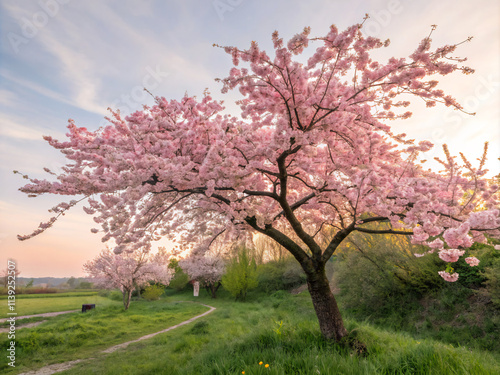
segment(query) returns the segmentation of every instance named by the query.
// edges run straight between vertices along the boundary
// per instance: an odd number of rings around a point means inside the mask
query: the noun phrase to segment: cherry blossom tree
[[[165,237],[179,241],[196,256],[203,255],[215,241],[229,242],[246,232],[260,233],[274,240],[291,253],[303,268],[322,334],[329,339],[340,340],[347,332],[325,272],[325,266],[340,244],[353,232],[411,235],[414,242],[429,245],[430,252],[466,248],[476,241],[485,241],[484,234],[499,237],[498,186],[486,184],[484,166],[486,151],[476,168],[461,154],[462,164],[444,148],[443,171],[439,173],[424,169],[420,162],[423,154],[433,146],[429,141],[414,142],[402,134],[393,133],[387,121],[407,118],[412,114],[404,109],[414,97],[430,108],[439,103],[463,112],[461,105],[439,88],[435,77],[455,72],[472,73],[454,53],[460,43],[431,49],[431,31],[408,58],[390,58],[386,63],[371,59],[371,51],[388,46],[390,42],[364,36],[359,23],[341,32],[333,25],[324,37],[311,38],[309,27],[285,43],[275,31],[272,37],[274,52],[272,58],[254,42],[245,50],[234,47],[221,47],[232,56],[234,66],[221,82],[223,93],[237,88],[242,96],[238,103],[242,116],[234,117],[224,112],[222,104],[207,93],[201,98],[186,96],[178,101],[156,97],[156,105],[123,117],[118,111],[112,112],[108,125],[95,131],[76,126],[70,119],[66,142],[45,137],[49,144],[63,153],[69,161],[54,181],[33,179],[20,190],[32,197],[47,193],[78,197],[53,208],[54,216],[29,235],[18,237],[23,240],[46,230],[65,212],[83,199],[89,203],[84,208],[102,228],[104,241],[112,238],[118,246],[117,250],[147,248],[152,241]],[[369,224],[379,222],[392,223],[390,229],[374,230]],[[334,232],[327,240],[321,237],[324,227]],[[302,57],[311,43],[319,45],[315,50]]]
[[[221,284],[221,279],[225,269],[225,262],[222,258],[206,255],[202,256],[192,256],[182,260],[179,263],[180,267],[188,274],[191,279],[199,282],[211,294],[212,298],[216,298],[216,293]]]
[[[123,294],[123,303],[126,311],[129,307],[132,293],[135,288],[144,286],[151,282],[158,282],[168,285],[172,275],[171,271],[167,268],[166,254],[160,252],[154,255],[150,254],[146,251],[124,252],[117,254],[108,249],[103,251],[94,259],[84,264],[83,268],[93,280],[97,286],[109,289],[120,288]]]

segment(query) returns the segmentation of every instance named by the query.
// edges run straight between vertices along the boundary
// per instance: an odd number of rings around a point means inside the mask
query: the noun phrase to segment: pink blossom
[[[476,266],[481,262],[476,257],[466,257],[465,260],[472,268],[472,266]]]
[[[442,242],[439,238],[432,241],[433,242],[428,242],[427,245],[433,249],[442,249],[444,244],[443,241]]]
[[[438,271],[439,275],[446,281],[450,282],[454,282],[458,280],[459,276],[459,274],[457,273],[453,273],[451,274],[445,271]]]
[[[465,250],[453,249],[444,249],[439,251],[439,258],[446,262],[454,262],[458,261],[459,257],[463,255],[465,252]]]

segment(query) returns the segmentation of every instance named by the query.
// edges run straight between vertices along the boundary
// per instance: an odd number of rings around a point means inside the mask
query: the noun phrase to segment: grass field
[[[81,309],[83,304],[95,304],[102,307],[114,305],[119,306],[121,303],[97,295],[97,292],[71,292],[73,293],[50,294],[42,295],[38,294],[30,295],[20,295],[16,296],[15,305],[15,311],[19,316],[24,315],[29,315],[61,311]],[[6,297],[0,299],[1,306],[0,311],[1,317],[6,317],[8,307]]]
[[[102,304],[85,313],[66,314],[51,318],[37,327],[25,329],[17,329],[16,334],[16,368],[12,371],[7,365],[7,356],[0,356],[0,372],[15,373],[42,367],[48,364],[95,356],[101,351],[115,345],[164,329],[207,311],[206,307],[198,304],[173,302],[164,299],[153,303],[143,301],[132,303],[128,311],[123,311],[123,304],[113,302],[106,305]],[[0,346],[3,352],[7,352],[9,340],[6,333],[1,333],[0,338]],[[66,297],[71,300],[76,297]]]
[[[83,362],[60,374],[166,374],[170,375],[219,374],[294,374],[460,374],[488,375],[500,373],[500,360],[493,353],[457,347],[435,341],[392,332],[346,319],[347,328],[354,331],[359,340],[367,344],[368,356],[357,355],[349,348],[322,340],[308,293],[292,296],[282,291],[270,296],[255,297],[245,303],[237,303],[223,294],[214,301],[203,294],[195,300],[217,307],[214,312],[194,322],[150,339],[136,343],[110,354],[100,354],[100,350],[145,334],[163,329],[207,310],[199,304],[175,303],[174,300],[194,300],[189,294],[174,295],[155,302],[133,301],[128,312],[124,312],[122,307],[110,306],[89,313],[55,318],[24,333],[19,330],[18,367],[13,371],[4,371],[13,374],[43,366],[49,363],[92,357],[91,361]]]

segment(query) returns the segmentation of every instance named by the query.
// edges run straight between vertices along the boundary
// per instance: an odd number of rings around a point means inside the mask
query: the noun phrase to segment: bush
[[[184,290],[188,284],[190,280],[189,276],[185,273],[184,272],[179,265],[177,260],[174,258],[172,258],[169,263],[168,268],[173,269],[175,272],[174,276],[170,282],[169,287],[179,292]]]
[[[280,261],[272,261],[259,265],[257,269],[257,277],[259,285],[259,289],[267,293],[271,293],[280,290],[289,290],[306,283],[306,276],[298,262],[293,258],[287,258]]]
[[[242,248],[238,253],[237,257],[231,261],[226,270],[226,274],[222,278],[222,286],[237,299],[245,300],[248,290],[256,288],[258,284],[257,275],[257,268],[254,259],[250,257],[246,248]]]
[[[123,294],[121,291],[117,290],[114,290],[109,293],[108,298],[115,301],[123,301]]]
[[[434,254],[419,258],[415,257],[414,253],[423,253],[429,249],[413,245],[406,238],[382,235],[375,235],[353,234],[346,245],[341,248],[339,254],[335,260],[333,280],[334,285],[340,289],[346,307],[369,311],[388,306],[389,301],[403,301],[402,296],[411,296],[416,299],[442,288],[446,284],[437,272],[443,268],[444,263]]]
[[[495,306],[500,307],[500,256],[493,261],[490,267],[486,267],[484,274],[486,278],[485,284],[487,287],[488,293],[492,301]]]
[[[163,294],[165,289],[164,286],[160,285],[149,285],[151,286],[147,286],[142,294],[143,298],[149,301],[158,300],[162,294]]]
[[[111,292],[110,290],[104,289],[100,289],[97,294],[99,295],[97,296],[105,297],[109,297],[109,296]]]

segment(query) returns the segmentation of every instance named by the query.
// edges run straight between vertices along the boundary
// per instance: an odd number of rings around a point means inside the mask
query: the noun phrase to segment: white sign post
[[[197,297],[198,297],[199,293],[199,282],[197,281],[195,281],[193,285],[194,289],[194,296]]]

